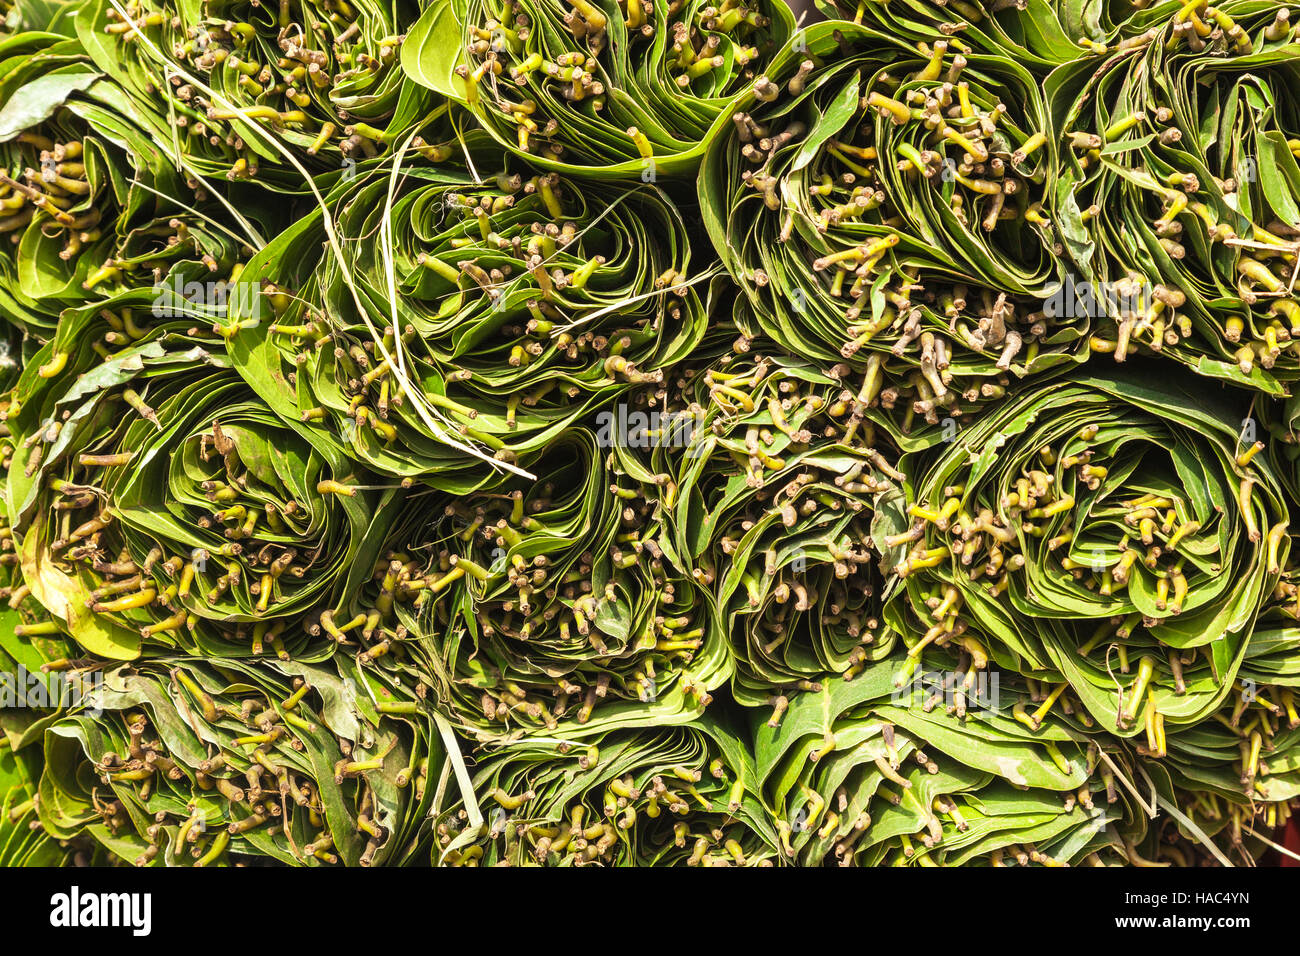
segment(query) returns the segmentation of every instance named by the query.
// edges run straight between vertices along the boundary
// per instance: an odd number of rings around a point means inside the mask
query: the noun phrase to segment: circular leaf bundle
[[[0,79],[0,97],[26,108],[9,110],[0,129],[0,307],[11,320],[44,340],[53,333],[60,311],[140,286],[184,283],[227,274],[250,251],[247,238],[229,228],[227,215],[197,181],[176,171],[160,147],[162,127],[146,128],[144,115],[130,111],[120,94],[87,59],[77,42],[41,34],[22,34],[6,43],[6,54],[19,63]],[[21,99],[18,95],[34,89],[40,92]]]
[[[471,0],[462,27],[447,21],[439,40],[455,38],[465,46],[458,69],[463,95],[485,127],[504,146],[552,168],[653,182],[658,176],[691,173],[699,163],[701,139],[731,100],[756,79],[793,30],[793,18],[786,4],[767,0],[688,0],[676,4],[661,0],[582,0],[574,5],[551,0],[510,0],[502,6]]]
[[[934,2],[930,0],[906,0],[896,3],[880,4],[865,0],[817,0],[816,6],[829,17],[872,26],[892,36],[928,41],[939,36],[952,36],[1002,52],[1044,76],[1056,66],[1075,60],[1089,52],[1104,52],[1107,43],[1127,21],[1104,3],[1083,17],[1059,3],[1028,3],[1023,0],[992,0],[988,2]]]
[[[1232,689],[1216,718],[1169,734],[1167,756],[1138,747],[1145,756],[1154,757],[1168,770],[1173,784],[1188,794],[1184,803],[1193,819],[1209,833],[1227,832],[1233,847],[1243,844],[1243,828],[1271,831],[1282,825],[1290,815],[1289,806],[1300,793],[1300,711],[1298,707],[1300,630],[1296,629],[1293,606],[1277,605],[1262,614],[1252,635]]]
[[[738,668],[732,691],[741,703],[784,706],[789,693],[816,688],[824,676],[843,673],[850,677],[887,652],[895,641],[878,619],[886,585],[871,541],[874,509],[898,497],[893,481],[903,477],[871,443],[875,434],[838,381],[808,364],[751,351],[711,365],[693,381],[702,426],[695,440],[672,458],[678,495],[673,512],[675,546],[693,568],[695,580],[714,597],[718,630],[729,637]]]
[[[629,450],[609,451],[601,436],[574,428],[560,436],[537,465],[538,481],[514,480],[494,492],[464,496],[439,506],[440,498],[415,499],[411,516],[397,520],[388,565],[375,568],[377,588],[363,598],[358,617],[374,608],[395,609],[395,620],[368,636],[371,641],[391,641],[389,628],[400,628],[405,646],[415,643],[413,673],[436,690],[443,704],[481,740],[500,741],[543,730],[583,738],[617,725],[686,719],[699,713],[728,672],[726,648],[711,636],[707,610],[671,554],[662,529],[665,481],[624,463]],[[381,626],[390,615],[378,613]]]
[[[1228,694],[1247,647],[1256,617],[1273,592],[1288,554],[1287,519],[1278,479],[1257,445],[1243,447],[1236,427],[1244,412],[1178,378],[1155,388],[1135,373],[1094,375],[1028,389],[927,457],[905,457],[899,466],[911,479],[911,527],[892,539],[909,547],[897,570],[906,580],[905,595],[891,605],[890,621],[908,637],[908,669],[917,667],[930,647],[963,647],[970,655],[1051,683],[1055,696],[1072,696],[1109,731],[1131,736],[1146,728],[1153,750],[1164,752],[1164,723],[1191,724],[1210,717]]]
[[[32,396],[18,419],[27,426],[10,475],[10,493],[23,533],[22,566],[35,595],[86,649],[109,658],[129,659],[139,654],[141,641],[232,657],[273,651],[283,657],[304,647],[303,618],[338,599],[342,572],[362,556],[379,496],[365,488],[341,450],[325,441],[304,438],[269,412],[231,369],[211,339],[192,340],[169,352],[155,340],[131,347],[85,372],[64,367],[50,375],[53,387],[42,387],[41,370],[34,370]],[[93,355],[94,335],[81,338],[78,356]],[[382,538],[382,522],[377,522],[375,543]]]
[[[742,739],[715,722],[701,722],[639,733],[613,731],[587,747],[530,739],[483,761],[475,776],[475,791],[483,802],[472,813],[464,806],[437,820],[435,853],[438,862],[453,866],[520,865],[573,866],[772,866],[775,837],[754,796],[753,764]]]
[[[1113,859],[1125,849],[1119,833],[1141,817],[1096,772],[1099,757],[1076,719],[1032,730],[1014,718],[1008,705],[1018,687],[983,683],[967,704],[960,689],[947,684],[954,672],[935,673],[926,686],[891,687],[888,668],[881,665],[851,682],[831,682],[822,691],[794,699],[787,713],[756,731],[755,752],[763,799],[776,819],[785,856],[800,865],[1058,865]]]
[[[195,175],[238,181],[255,180],[277,190],[303,191],[299,170],[345,178],[360,164],[381,155],[431,114],[445,118],[447,105],[437,106],[432,93],[406,80],[400,66],[400,46],[417,13],[412,5],[359,1],[346,7],[312,2],[262,3],[214,0],[185,4],[159,0],[94,0],[78,10],[76,32],[97,65],[127,93],[140,111],[156,115],[169,131],[162,139]],[[451,155],[452,145],[419,139],[411,144],[438,162]]]
[[[62,716],[45,734],[45,775],[39,809],[46,832],[65,838],[85,831],[118,857],[139,865],[232,865],[242,860],[265,859],[293,865],[396,863],[433,795],[426,785],[430,762],[436,774],[443,758],[426,727],[384,714],[394,703],[373,705],[352,679],[302,664],[245,667],[228,660],[218,669],[197,661],[184,659],[107,672],[90,701],[95,710]]]
[[[661,368],[685,357],[704,334],[705,314],[696,293],[685,282],[691,266],[690,244],[680,215],[656,187],[586,187],[551,174],[527,177],[503,172],[480,186],[454,173],[416,171],[389,199],[386,180],[361,184],[338,218],[344,258],[327,255],[318,272],[297,280],[268,267],[265,275],[293,290],[294,301],[277,323],[240,330],[232,347],[255,349],[253,382],[286,414],[331,424],[359,459],[376,468],[462,494],[501,480],[508,472],[522,470],[573,421],[601,406],[612,406],[629,388],[662,380]],[[313,231],[302,229],[292,248],[305,248]],[[292,394],[282,387],[285,378],[297,384]]]
[[[0,788],[4,789],[0,801],[0,867],[56,867],[78,865],[112,865],[113,859],[106,854],[89,853],[86,846],[72,846],[68,841],[58,841],[41,827],[36,810],[36,783],[30,771],[16,753],[5,752],[0,747]],[[24,753],[32,754],[34,748]]]
[[[1061,191],[1054,214],[1062,220],[1075,282],[1091,286],[1066,308],[1091,314],[1097,321],[1093,349],[1112,353],[1119,362],[1135,351],[1162,352],[1211,376],[1231,379],[1277,395],[1296,376],[1300,310],[1294,291],[1300,171],[1293,149],[1300,152],[1300,116],[1287,92],[1298,82],[1291,25],[1274,7],[1240,3],[1167,8],[1154,25],[1142,20],[1126,28],[1130,35],[1099,63],[1084,60],[1053,76],[1047,90],[1058,103],[1064,148]]]
[[[1082,322],[1048,319],[1040,299],[1056,277],[1055,232],[1042,206],[1054,190],[1056,144],[1045,134],[1046,110],[1037,80],[1008,56],[942,38],[914,48],[869,29],[831,22],[808,28],[804,45],[784,49],[754,89],[737,100],[731,126],[715,133],[700,177],[700,198],[709,232],[732,273],[752,300],[760,325],[790,352],[826,362],[847,359],[855,367],[882,368],[885,383],[899,390],[903,407],[935,423],[1004,392],[1010,379],[1066,362],[1087,329]]]

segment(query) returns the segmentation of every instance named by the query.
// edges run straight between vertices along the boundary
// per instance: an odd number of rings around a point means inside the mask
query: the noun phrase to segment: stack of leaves
[[[806,362],[766,353],[768,343],[744,341],[744,349],[710,364],[690,382],[699,426],[685,447],[657,452],[670,461],[678,499],[672,511],[673,545],[715,605],[715,627],[730,640],[738,669],[731,690],[742,704],[785,706],[791,693],[819,689],[823,676],[852,676],[890,651],[894,638],[881,627],[880,613],[887,584],[872,534],[877,507],[900,508],[895,482],[903,477],[872,443],[877,432],[841,381]]]
[[[709,609],[667,545],[663,525],[669,476],[651,476],[629,447],[610,450],[599,435],[577,427],[564,433],[536,466],[537,482],[513,479],[497,491],[447,499],[416,492],[397,523],[391,550],[376,565],[371,587],[358,602],[351,621],[375,621],[362,634],[367,662],[398,652],[410,659],[411,678],[427,681],[456,724],[481,741],[515,740],[532,731],[582,739],[621,726],[684,720],[700,713],[730,672],[729,654],[710,625]],[[409,669],[401,659],[392,665],[400,672]]]
[[[967,687],[955,670],[894,687],[887,668],[878,667],[850,682],[838,682],[793,701],[785,714],[757,730],[755,755],[764,801],[776,817],[784,854],[801,865],[1008,865],[1012,864],[1069,865],[1095,856],[1109,863],[1123,848],[1122,831],[1132,840],[1140,820],[1096,770],[1102,760],[1077,716],[1043,725],[1018,722],[1024,703],[1006,707],[1010,689],[982,680]]]
[[[26,437],[15,445],[9,472],[10,514],[24,547],[19,554],[28,587],[82,648],[110,659],[133,659],[144,644],[226,656],[288,654],[308,641],[301,622],[339,590],[343,571],[382,540],[381,522],[371,519],[383,492],[357,478],[356,468],[333,442],[301,435],[269,411],[231,368],[211,330],[150,330],[106,360],[96,354],[98,328],[119,325],[131,336],[132,308],[124,306],[65,324],[43,353],[52,355],[47,365],[29,365],[18,387],[23,405],[8,421]]]
[[[186,0],[0,0],[0,773],[0,865],[878,866],[1254,865],[1300,803],[1300,566],[1288,521],[1299,505],[1300,117],[1292,101],[1300,57],[1290,9],[1269,0],[1174,0],[1103,6],[1015,0],[818,0],[827,22],[801,22],[782,0]]]
[[[0,204],[0,306],[8,319],[44,340],[52,335],[61,312],[127,289],[158,285],[182,289],[187,282],[224,278],[250,251],[249,240],[226,225],[226,208],[187,170],[175,167],[163,147],[164,119],[135,111],[121,89],[95,67],[77,41],[52,34],[25,33],[0,41],[5,68],[0,80]],[[250,211],[253,219],[279,220],[274,208]],[[246,217],[240,217],[245,228],[253,228]]]

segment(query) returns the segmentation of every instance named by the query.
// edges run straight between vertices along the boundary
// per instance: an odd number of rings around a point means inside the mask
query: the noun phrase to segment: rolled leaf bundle
[[[403,37],[419,13],[414,3],[385,4],[361,0],[344,8],[312,2],[288,2],[272,5],[224,0],[182,3],[165,0],[97,0],[82,5],[76,19],[77,34],[95,61],[142,112],[154,114],[170,129],[164,141],[194,175],[238,181],[252,180],[282,191],[306,191],[301,172],[338,178],[353,176],[358,165],[387,152],[425,120],[438,117],[445,123],[448,106],[417,85],[405,82],[399,61]],[[412,145],[439,162],[451,154],[453,147],[426,130],[435,141],[415,140]]]
[[[415,820],[432,805],[433,790],[425,786],[430,766],[436,774],[444,758],[426,724],[388,717],[388,711],[408,712],[398,700],[370,700],[375,691],[360,675],[293,664],[243,666],[228,660],[218,666],[178,658],[108,671],[94,701],[103,716],[76,714],[64,717],[45,731],[45,767],[39,807],[43,827],[56,837],[86,832],[119,857],[139,865],[229,865],[256,857],[293,865],[369,865],[398,860]]]
[[[1103,3],[1082,16],[1064,4],[1018,0],[959,0],[955,3],[936,0],[907,0],[901,3],[878,4],[867,0],[817,0],[816,6],[829,17],[873,26],[893,36],[929,41],[937,36],[948,36],[1004,51],[1013,59],[1044,75],[1056,66],[1084,57],[1089,53],[1105,53],[1108,41],[1129,21]]]
[[[49,628],[31,624],[34,600],[21,601],[17,608],[0,603],[0,867],[115,865],[121,863],[83,832],[54,836],[42,826],[37,808],[44,797],[38,789],[43,772],[43,758],[40,743],[46,728],[64,716],[92,708],[90,697],[99,662],[68,659],[72,645],[60,633],[51,633]]]
[[[1072,697],[1106,729],[1129,737],[1146,729],[1154,750],[1164,752],[1165,724],[1192,724],[1210,717],[1226,698],[1246,652],[1254,623],[1278,583],[1290,545],[1280,484],[1259,443],[1243,446],[1237,426],[1246,416],[1229,396],[1206,395],[1192,382],[1168,376],[1158,385],[1136,371],[1061,381],[1026,390],[926,457],[905,455],[899,466],[909,476],[910,528],[889,539],[909,549],[896,569],[906,579],[905,597],[891,604],[890,621],[907,637],[909,670],[920,666],[930,647],[962,646],[973,656],[1051,684],[1055,694]]]
[[[756,729],[755,754],[764,802],[776,818],[785,857],[803,865],[1063,865],[1112,861],[1125,848],[1119,832],[1135,815],[1117,789],[1108,789],[1096,745],[1089,743],[1084,726],[1071,718],[1033,729],[1009,712],[1024,706],[1015,684],[983,683],[964,704],[960,674],[935,672],[931,680],[898,690],[890,683],[888,667],[880,666],[851,681],[832,681],[819,691],[797,697],[784,715]]]
[[[585,0],[567,4],[552,0],[512,0],[502,5],[470,0],[466,10],[429,8],[413,32],[410,50],[403,53],[409,73],[418,81],[463,99],[498,143],[551,169],[654,182],[659,177],[691,173],[698,166],[703,136],[736,95],[752,84],[794,29],[793,17],[785,3],[768,0],[688,0],[682,4],[656,0]],[[447,46],[459,49],[449,58]]]
[[[338,218],[342,258],[327,254],[316,271],[300,277],[271,265],[309,244],[314,230],[300,228],[282,253],[265,255],[265,277],[293,290],[293,302],[276,324],[240,329],[231,345],[238,357],[250,350],[253,383],[283,413],[326,424],[350,446],[350,453],[374,468],[463,494],[519,473],[574,420],[614,404],[627,389],[662,380],[662,368],[687,356],[703,334],[706,313],[688,279],[692,252],[681,216],[656,187],[586,187],[549,173],[527,177],[502,172],[481,185],[460,174],[417,170],[390,197],[387,180],[361,183]]]
[[[576,428],[562,434],[537,466],[538,481],[514,480],[495,491],[446,500],[416,494],[410,514],[396,520],[390,555],[376,564],[373,585],[349,617],[360,626],[367,657],[386,667],[394,651],[410,658],[409,672],[430,686],[459,723],[480,740],[498,743],[541,731],[584,739],[614,726],[683,721],[699,714],[730,670],[727,650],[710,629],[708,610],[670,548],[663,526],[666,481],[623,461],[636,450],[613,452],[602,436]]]
[[[738,666],[732,690],[740,703],[785,706],[788,694],[817,688],[823,676],[857,673],[890,650],[895,640],[879,619],[887,585],[871,535],[876,507],[900,507],[895,481],[903,477],[872,443],[877,434],[837,379],[804,362],[769,355],[752,343],[750,349],[710,366],[693,380],[702,428],[684,450],[662,453],[673,462],[677,500],[672,512],[676,546],[716,605],[717,628],[730,639]]]
[[[754,795],[754,766],[743,739],[716,722],[702,721],[681,726],[634,733],[614,730],[587,746],[550,738],[531,739],[483,761],[475,773],[475,790],[481,802],[473,814],[464,806],[436,821],[436,862],[451,866],[519,865],[572,866],[773,866],[776,838]]]
[[[74,851],[47,833],[40,825],[36,810],[36,781],[10,748],[6,737],[0,736],[0,800],[0,867],[51,867],[69,865],[74,861]],[[86,866],[90,861],[89,854],[79,853],[75,861]],[[99,864],[104,865],[109,860],[99,859]]]
[[[712,137],[699,181],[705,223],[729,270],[749,295],[762,328],[791,352],[822,361],[848,360],[876,382],[863,399],[874,404],[883,385],[898,390],[882,403],[935,423],[1003,394],[1011,379],[1070,361],[1086,336],[1087,323],[1044,315],[1041,298],[1057,277],[1054,228],[1043,207],[1054,189],[1056,143],[1044,131],[1047,112],[1036,78],[1006,55],[938,37],[916,49],[866,27],[826,22],[804,31],[805,44],[784,48],[755,88],[737,100],[730,126]]]
[[[1148,813],[1152,804],[1159,814],[1150,820],[1147,835],[1140,841],[1130,841],[1126,846],[1127,863],[1139,866],[1256,866],[1277,844],[1270,835],[1290,818],[1291,806],[1284,799],[1277,802],[1219,791],[1219,785],[1227,782],[1219,762],[1226,758],[1213,740],[1216,735],[1210,726],[1223,730],[1214,720],[1186,730],[1178,729],[1171,736],[1169,757],[1155,760],[1133,757],[1116,753],[1116,762],[1122,773],[1131,774],[1131,783],[1148,789]],[[1203,763],[1206,772],[1185,776],[1186,768]],[[1172,741],[1186,732],[1188,739],[1179,746]]]
[[[0,80],[0,97],[13,105],[0,116],[0,234],[0,305],[8,318],[43,339],[52,334],[59,312],[132,288],[223,278],[250,250],[249,232],[231,230],[228,213],[200,183],[176,170],[159,146],[160,128],[150,128],[91,62],[76,40],[28,32],[3,41],[7,70]],[[256,212],[253,219],[275,219]]]
[[[1272,807],[1265,829],[1271,830],[1280,825],[1276,814],[1282,809],[1282,823],[1287,818],[1286,805],[1300,793],[1300,737],[1288,713],[1295,710],[1295,691],[1289,687],[1282,691],[1257,686],[1254,678],[1246,678],[1233,694],[1231,710],[1222,724],[1216,719],[1169,735],[1167,765],[1176,780],[1186,789],[1201,795],[1200,802],[1208,807],[1212,796],[1226,801],[1238,818],[1243,807],[1257,806],[1262,811]],[[1246,819],[1254,810],[1247,809]]]
[[[1300,634],[1290,607],[1275,606],[1260,616],[1231,692],[1213,718],[1191,727],[1177,728],[1168,736],[1167,755],[1154,753],[1150,746],[1136,748],[1140,755],[1158,758],[1183,796],[1182,807],[1207,834],[1227,836],[1227,845],[1233,852],[1251,852],[1250,830],[1270,832],[1285,824],[1300,788]]]
[[[1294,295],[1295,240],[1300,231],[1296,202],[1300,173],[1292,146],[1300,152],[1300,118],[1287,92],[1295,86],[1294,30],[1283,8],[1231,2],[1217,5],[1163,6],[1125,29],[1130,35],[1099,62],[1083,61],[1062,70],[1047,82],[1064,143],[1061,177],[1054,213],[1061,221],[1073,272],[1062,293],[1067,307],[1096,317],[1094,348],[1121,361],[1134,352],[1161,352],[1208,375],[1236,380],[1273,395],[1297,377],[1300,306]],[[1072,295],[1071,285],[1087,284],[1083,295]]]
[[[126,349],[84,371],[50,365],[27,370],[32,394],[19,417],[26,426],[10,472],[9,497],[23,536],[22,567],[37,598],[87,650],[108,658],[131,659],[140,653],[141,642],[229,656],[274,653],[286,659],[306,645],[305,618],[339,601],[342,571],[365,553],[366,541],[382,542],[382,517],[367,537],[383,490],[373,491],[335,444],[300,435],[263,406],[234,371],[210,336],[185,342],[165,334],[171,352],[152,340]],[[79,337],[77,357],[94,356],[95,337]],[[332,645],[326,639],[312,653],[327,653]],[[123,310],[114,317],[125,324],[131,317]]]

